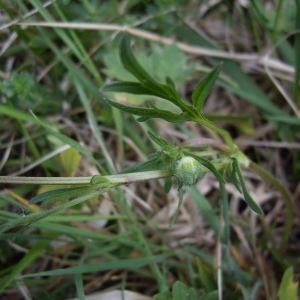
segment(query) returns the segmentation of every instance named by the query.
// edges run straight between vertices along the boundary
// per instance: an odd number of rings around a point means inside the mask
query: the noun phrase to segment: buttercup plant
[[[161,98],[172,103],[181,110],[180,114],[157,108],[151,101],[148,107],[139,107],[122,104],[105,98],[106,103],[122,111],[138,116],[137,121],[143,122],[153,118],[159,118],[172,123],[181,123],[187,121],[193,121],[213,130],[223,138],[224,144],[211,139],[201,138],[186,141],[180,145],[175,145],[148,131],[149,138],[157,144],[161,149],[155,153],[151,154],[146,162],[136,164],[123,170],[120,174],[107,176],[97,175],[90,177],[68,178],[39,178],[17,177],[0,177],[0,182],[13,183],[52,184],[90,184],[90,186],[62,189],[43,193],[31,199],[30,204],[43,203],[51,203],[69,199],[75,196],[81,197],[64,203],[48,211],[36,213],[17,220],[12,221],[0,227],[0,232],[4,232],[17,227],[24,227],[61,210],[82,202],[94,196],[105,192],[117,186],[128,184],[139,181],[161,178],[165,178],[165,190],[166,194],[174,183],[177,187],[179,198],[178,208],[171,221],[172,225],[181,207],[184,190],[188,187],[197,184],[208,171],[212,172],[219,182],[220,191],[225,223],[225,240],[229,242],[229,228],[227,194],[225,188],[225,179],[234,184],[238,191],[242,193],[246,202],[250,208],[258,214],[262,215],[263,211],[252,198],[246,186],[241,169],[247,168],[255,171],[280,191],[285,201],[286,209],[290,214],[291,206],[291,200],[285,187],[272,175],[255,164],[238,149],[228,132],[210,121],[204,116],[202,110],[205,102],[221,70],[221,65],[216,66],[196,87],[191,97],[192,103],[191,105],[182,99],[171,79],[167,77],[165,83],[161,83],[152,78],[138,62],[131,49],[129,36],[125,35],[121,40],[120,49],[120,57],[125,69],[131,73],[138,81],[134,82],[115,82],[105,85],[102,92],[118,92],[148,95]],[[202,152],[193,152],[193,147],[209,147],[213,149],[213,153],[218,155],[218,159],[207,159]],[[288,219],[281,247],[284,248],[290,231],[291,225]],[[85,155],[86,150],[78,149]],[[51,132],[47,125],[43,126]],[[169,179],[173,178],[173,182]]]

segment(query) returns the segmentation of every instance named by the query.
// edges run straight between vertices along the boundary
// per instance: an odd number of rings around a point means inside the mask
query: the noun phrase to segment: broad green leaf
[[[192,97],[192,101],[197,110],[201,112],[205,101],[209,94],[220,72],[222,66],[221,64],[216,67],[206,76],[200,81],[193,92]]]
[[[179,281],[176,281],[173,285],[172,289],[173,299],[176,300],[183,300],[187,299],[186,294],[187,296],[188,289],[185,284]]]
[[[171,299],[176,300],[198,300],[199,298],[196,291],[192,288],[188,288],[185,284],[179,281],[176,281],[173,285],[172,290],[173,298]]]
[[[151,139],[153,141],[158,145],[161,147],[168,146],[169,144],[168,142],[160,137],[149,131],[147,131],[148,135]]]
[[[81,155],[80,155],[79,151],[73,148],[69,148],[61,153],[60,154],[61,163],[65,171],[67,177],[68,176],[73,176],[73,173],[77,170],[79,163],[81,159]]]
[[[154,77],[161,81],[165,81],[167,77],[171,78],[176,84],[176,86],[180,86],[183,83],[187,82],[190,78],[194,70],[196,65],[195,61],[191,62],[187,62],[187,57],[183,51],[179,49],[176,44],[171,44],[163,47],[156,43],[151,43],[152,55],[148,58],[152,60],[151,61],[153,66],[153,73]]]
[[[235,171],[239,180],[244,197],[247,204],[250,208],[258,214],[263,215],[263,212],[259,205],[254,201],[249,192],[247,188],[242,174],[240,168],[239,164],[236,158],[232,157],[234,158],[230,158],[233,160],[232,166],[233,170],[234,173]]]
[[[296,300],[299,298],[297,297],[298,291],[298,282],[294,280],[294,272],[292,267],[288,267],[284,273],[280,286],[278,293],[279,300],[287,300],[285,299],[292,300]]]

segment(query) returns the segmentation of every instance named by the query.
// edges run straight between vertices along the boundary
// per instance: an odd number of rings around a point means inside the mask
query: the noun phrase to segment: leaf
[[[162,110],[157,108],[153,105],[151,106],[154,108],[148,108],[126,105],[113,101],[110,100],[106,98],[105,101],[107,102],[114,107],[115,107],[125,112],[135,115],[140,116],[137,120],[141,122],[145,121],[151,118],[160,118],[172,123],[180,123],[188,120],[187,114],[183,113],[179,115],[173,113],[166,110]]]
[[[127,34],[125,34],[122,39],[121,41],[120,48],[120,56],[122,63],[124,66],[126,70],[127,70],[139,80],[140,82],[155,85],[157,83],[146,71],[138,62],[134,56],[130,46],[130,40]]]
[[[21,277],[26,278],[31,277],[50,276],[73,275],[78,274],[91,273],[110,270],[124,269],[129,270],[135,270],[155,263],[162,262],[172,255],[174,252],[166,252],[163,254],[152,256],[141,257],[135,258],[119,259],[107,261],[104,261],[96,263],[84,264],[66,268],[47,271],[24,275]]]
[[[258,214],[263,215],[263,212],[259,205],[254,201],[249,192],[247,188],[242,174],[240,168],[239,164],[236,158],[233,157],[231,158],[233,162],[232,164],[233,172],[235,172],[237,173],[237,177],[239,180],[244,197],[247,204],[252,210]]]
[[[121,41],[120,48],[120,57],[123,64],[126,70],[127,70],[139,80],[141,84],[149,91],[150,90],[154,91],[156,95],[170,101],[181,108],[185,105],[184,104],[179,94],[174,87],[170,86],[170,82],[167,84],[162,84],[151,77],[148,73],[139,63],[136,59],[134,55],[130,46],[130,40],[126,34]]]
[[[155,295],[153,299],[156,300],[172,300],[173,298],[172,293],[169,291],[165,291],[160,293],[156,295]]]
[[[221,64],[216,67],[206,76],[200,81],[193,92],[192,97],[192,101],[197,110],[201,112],[205,101],[209,94],[220,72],[222,66]]]
[[[110,188],[112,185],[110,181],[110,180],[103,176],[99,175],[94,175],[91,180],[91,184],[94,185],[100,186],[102,188]]]
[[[166,99],[167,97],[168,99],[168,93],[166,93],[156,88],[152,88],[151,85],[145,85],[141,83],[135,82],[122,81],[120,82],[113,82],[104,86],[102,89],[103,92],[118,92],[134,94],[139,95],[150,95]]]
[[[211,292],[201,297],[200,300],[218,300],[219,298],[218,291],[214,291],[212,292]]]
[[[22,259],[17,262],[12,266],[11,270],[12,270],[8,278],[2,279],[0,285],[0,292],[2,292],[7,286],[13,282],[20,273],[32,263],[35,259],[39,257],[42,251],[49,245],[50,241],[45,240],[47,241],[39,241],[37,242],[32,246],[30,248],[23,256]]]
[[[147,131],[148,135],[151,139],[154,142],[161,147],[168,146],[169,144],[168,142],[160,137],[149,131]]]
[[[81,155],[80,155],[79,151],[73,148],[70,148],[65,151],[63,151],[60,155],[61,162],[67,176],[71,177],[78,167],[79,163],[81,159]]]
[[[29,202],[30,205],[42,202],[47,201],[47,203],[52,203],[58,201],[64,200],[72,197],[81,195],[86,193],[98,189],[96,188],[101,188],[101,186],[84,186],[86,187],[68,188],[60,189],[48,191],[40,194],[32,198]]]
[[[172,186],[172,182],[171,177],[170,179],[169,177],[165,179],[164,189],[164,193],[167,194],[169,193]]]
[[[243,193],[241,186],[241,184],[238,177],[237,178],[237,174],[234,170],[232,164],[234,163],[230,162],[232,163],[229,163],[225,171],[226,175],[230,181],[236,188],[240,193]]]
[[[55,196],[59,197],[69,193],[71,194],[76,192],[82,188],[65,188],[63,189],[58,189],[45,192],[42,193],[32,198],[29,202],[30,205],[42,202],[50,198],[51,197],[55,197]]]
[[[173,285],[172,290],[173,298],[171,299],[176,300],[198,300],[199,298],[196,291],[192,288],[188,288],[185,284],[179,281],[176,281]]]
[[[172,227],[178,215],[183,202],[183,189],[184,188],[180,187],[178,189],[178,194],[179,200],[177,208],[172,218],[170,223],[169,228],[173,228]]]
[[[187,62],[187,57],[183,51],[179,49],[175,43],[162,47],[159,44],[151,44],[152,52],[152,56],[148,57],[150,58],[153,66],[153,73],[158,80],[163,81],[169,76],[176,84],[177,87],[189,80],[196,66],[196,62],[190,63]]]
[[[138,172],[149,171],[155,170],[159,170],[162,169],[164,164],[163,163],[157,159],[157,155],[153,155],[153,158],[145,162],[137,163],[131,166],[126,168],[119,173],[122,174]]]
[[[298,282],[294,281],[293,276],[294,278],[294,274],[293,269],[294,268],[290,267],[285,270],[280,286],[278,293],[279,300],[285,300],[287,299],[292,300],[296,300],[298,299],[297,295],[298,289]]]
[[[182,152],[185,154],[192,157],[202,164],[202,165],[208,169],[215,175],[218,180],[225,183],[225,180],[221,174],[210,161],[202,157],[201,157],[189,152]]]
[[[81,203],[101,194],[105,193],[108,190],[104,189],[102,190],[87,194],[63,204],[55,207],[52,209],[44,211],[38,213],[34,213],[21,218],[15,219],[11,221],[4,224],[0,225],[0,234],[3,233],[13,230],[21,231],[33,223],[43,219],[49,216],[57,213],[73,206]]]

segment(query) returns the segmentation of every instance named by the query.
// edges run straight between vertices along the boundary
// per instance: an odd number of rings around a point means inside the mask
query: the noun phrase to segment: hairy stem
[[[32,177],[4,176],[0,176],[0,183],[13,184],[30,184],[61,185],[68,185],[89,184],[93,176],[83,177]],[[172,176],[172,170],[158,170],[156,171],[152,171],[131,173],[125,174],[113,175],[103,176],[111,182],[111,183],[116,185],[127,184],[140,181],[162,178],[168,177]]]

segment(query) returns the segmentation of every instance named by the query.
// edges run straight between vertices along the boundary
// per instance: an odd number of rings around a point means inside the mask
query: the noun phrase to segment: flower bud
[[[201,179],[202,179],[205,174],[206,173],[203,173],[201,169],[201,165],[198,161],[193,158],[189,156],[184,156],[186,157],[181,158],[178,162],[174,175],[176,177],[177,183],[178,185],[183,186],[188,186],[195,185]]]

